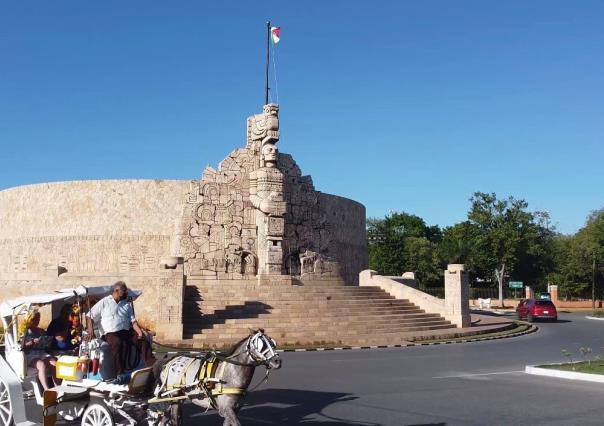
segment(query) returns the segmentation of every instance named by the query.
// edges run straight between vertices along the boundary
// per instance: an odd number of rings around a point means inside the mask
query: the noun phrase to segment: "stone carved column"
[[[159,276],[157,292],[158,296],[157,306],[156,335],[159,340],[178,340],[183,338],[183,315],[184,295],[185,289],[184,278],[183,259],[178,257],[170,257],[162,261],[162,269]]]
[[[278,105],[270,104],[264,106],[263,115],[251,117],[248,123],[248,147],[256,152],[259,157],[259,168],[251,172],[249,176],[249,187],[250,201],[256,209],[256,223],[258,231],[257,246],[258,266],[258,275],[283,275],[283,250],[282,246],[285,230],[285,223],[286,203],[284,199],[284,177],[282,172],[277,168],[278,152],[276,145],[279,139],[278,126]]]

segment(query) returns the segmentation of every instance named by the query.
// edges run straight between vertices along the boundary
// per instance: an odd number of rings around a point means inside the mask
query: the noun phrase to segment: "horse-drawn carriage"
[[[61,383],[43,391],[36,369],[28,365],[23,322],[34,309],[50,305],[53,313],[59,312],[64,305],[71,304],[81,317],[90,307],[90,301],[111,294],[112,286],[81,287],[8,300],[0,304],[0,313],[4,330],[4,355],[0,354],[0,426],[19,425],[26,426],[40,424],[51,426],[58,422],[79,423],[83,426],[107,426],[139,424],[173,426],[181,424],[182,402],[191,401],[203,407],[217,409],[225,419],[224,425],[240,425],[235,414],[250,383],[256,366],[264,365],[268,368],[280,368],[280,359],[275,350],[275,342],[261,331],[254,332],[237,344],[228,355],[211,352],[196,356],[179,356],[148,367],[137,348],[124,354],[129,370],[126,374],[116,378],[109,346],[100,339],[83,339],[81,344],[69,354],[60,351],[52,353],[55,366],[56,378],[62,379]],[[31,420],[35,416],[32,401],[42,409],[42,422]],[[129,290],[129,297],[135,300],[142,292]],[[79,324],[85,324],[83,316]]]

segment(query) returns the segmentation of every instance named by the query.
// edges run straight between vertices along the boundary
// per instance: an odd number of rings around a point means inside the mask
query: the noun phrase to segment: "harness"
[[[226,368],[228,361],[220,362],[220,367],[216,368],[219,361],[220,361],[215,353],[213,353],[212,359],[205,362],[200,372],[199,380],[207,390],[207,395],[214,397],[221,395],[240,395],[245,396],[247,392],[247,388],[227,387],[223,386],[224,381],[223,380],[225,368]],[[216,374],[216,370],[218,370],[218,374]]]
[[[236,395],[245,396],[248,391],[247,388],[224,386],[224,375],[227,364],[249,367],[256,367],[264,364],[276,355],[273,347],[262,340],[259,334],[250,337],[246,345],[241,351],[225,357],[213,351],[203,357],[189,358],[178,357],[168,362],[165,368],[167,373],[160,386],[163,395],[172,391],[187,391],[187,388],[192,389],[199,388],[208,399],[212,407],[216,409],[216,397],[223,395]],[[197,360],[201,361],[195,380],[191,383],[186,384],[186,373],[193,363]],[[153,398],[148,402],[162,402],[183,400],[190,397],[186,395],[170,396]],[[243,363],[233,359],[247,351],[253,363]],[[167,382],[170,375],[179,377],[176,382],[168,386]],[[254,389],[267,380],[270,371],[267,367],[265,378]],[[260,356],[254,357],[252,347]]]

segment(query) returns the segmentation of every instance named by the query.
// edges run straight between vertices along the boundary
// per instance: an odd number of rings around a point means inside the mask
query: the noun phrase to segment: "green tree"
[[[526,210],[528,206],[526,201],[510,197],[505,200],[498,200],[494,193],[489,193],[476,192],[470,200],[472,204],[468,216],[469,226],[473,229],[471,249],[469,255],[474,272],[480,275],[484,274],[485,278],[492,277],[497,285],[499,293],[499,304],[503,306],[503,286],[505,277],[513,273],[530,281],[536,281],[548,271],[548,246],[552,232],[541,224],[548,219],[547,214],[538,212],[532,213]]]
[[[411,214],[394,212],[383,219],[369,219],[367,229],[369,253],[369,266],[381,274],[388,275],[399,275],[407,271],[413,271],[422,285],[429,286],[440,282],[440,269],[437,245],[442,236],[439,226],[427,226],[422,218]]]
[[[548,280],[559,287],[561,295],[567,298],[578,297],[591,297],[592,285],[601,298],[603,275],[602,268],[604,264],[604,208],[591,213],[587,218],[585,226],[574,235],[559,235],[555,237],[553,247],[554,266],[553,270],[548,276]]]

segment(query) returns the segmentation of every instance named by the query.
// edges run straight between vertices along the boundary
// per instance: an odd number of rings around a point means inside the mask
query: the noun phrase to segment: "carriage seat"
[[[90,390],[89,388],[76,386],[64,385],[59,385],[48,389],[57,392],[57,398],[60,402],[64,402],[77,401],[88,398]]]
[[[148,390],[150,381],[153,379],[153,367],[147,367],[132,372],[130,380],[128,384],[128,394],[138,394],[143,393]]]

